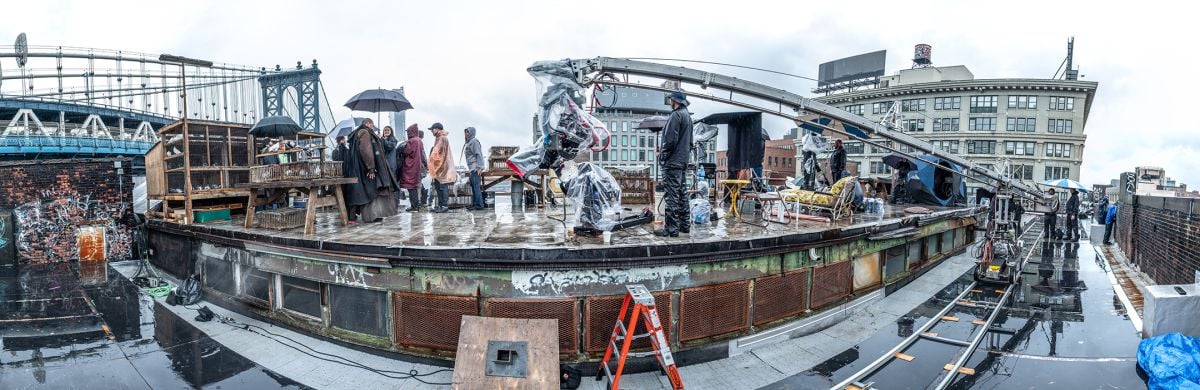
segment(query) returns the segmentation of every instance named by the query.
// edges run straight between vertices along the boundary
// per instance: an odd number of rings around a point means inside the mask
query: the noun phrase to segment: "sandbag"
[[[1138,363],[1149,377],[1148,384],[1150,390],[1185,389],[1195,389],[1200,390],[1200,339],[1186,336],[1179,333],[1171,333],[1142,340],[1138,348]]]

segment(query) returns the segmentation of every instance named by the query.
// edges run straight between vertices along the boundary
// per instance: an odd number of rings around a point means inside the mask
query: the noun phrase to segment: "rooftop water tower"
[[[932,48],[931,45],[925,44],[916,44],[914,50],[914,55],[912,69],[929,67],[932,65],[931,56],[931,52]]]

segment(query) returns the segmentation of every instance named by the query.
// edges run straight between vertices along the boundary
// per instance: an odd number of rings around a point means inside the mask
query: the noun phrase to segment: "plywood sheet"
[[[454,389],[558,389],[560,384],[559,375],[558,323],[553,319],[518,319],[470,316],[463,316],[460,327],[459,338],[452,384]],[[488,340],[509,341],[524,341],[528,343],[527,371],[528,375],[524,378],[489,376],[485,375],[488,345]]]

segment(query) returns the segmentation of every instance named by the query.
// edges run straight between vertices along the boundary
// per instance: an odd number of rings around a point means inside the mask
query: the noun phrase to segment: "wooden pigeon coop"
[[[245,197],[250,193],[246,190],[234,188],[238,184],[248,182],[253,150],[248,146],[254,138],[248,134],[251,125],[245,124],[197,120],[188,120],[188,127],[183,126],[183,121],[176,121],[159,130],[160,142],[153,146],[146,155],[147,173],[147,199],[161,201],[161,208],[149,212],[150,217],[185,224],[216,219],[228,219],[231,210],[243,207]]]

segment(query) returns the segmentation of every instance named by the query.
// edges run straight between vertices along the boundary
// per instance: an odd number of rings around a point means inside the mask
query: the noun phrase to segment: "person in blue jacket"
[[[1118,202],[1113,202],[1108,207],[1107,213],[1105,217],[1105,230],[1103,242],[1104,245],[1112,245],[1111,241],[1112,231],[1117,220],[1118,206]]]

